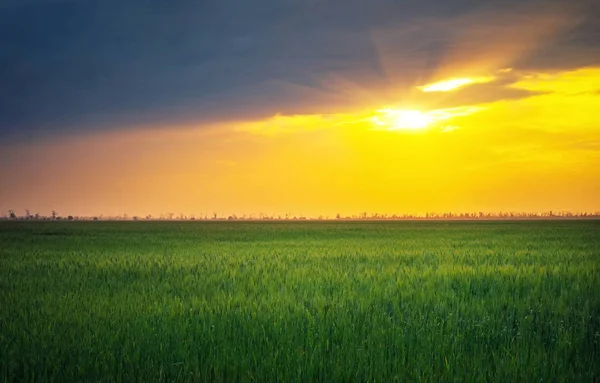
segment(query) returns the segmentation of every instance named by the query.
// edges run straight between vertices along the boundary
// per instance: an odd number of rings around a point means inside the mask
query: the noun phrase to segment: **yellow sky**
[[[316,216],[366,212],[423,214],[428,211],[545,211],[549,210],[598,211],[600,206],[600,66],[550,72],[530,72],[500,68],[473,76],[474,81],[455,81],[469,76],[449,77],[455,86],[443,86],[437,91],[423,92],[428,83],[418,84],[410,92],[412,99],[349,112],[312,115],[276,115],[262,120],[203,125],[188,124],[73,136],[52,141],[16,145],[3,151],[1,169],[0,210],[25,209],[46,214],[55,208],[60,214],[89,215],[156,215],[169,212],[202,215],[284,214]],[[486,102],[472,102],[479,97]]]

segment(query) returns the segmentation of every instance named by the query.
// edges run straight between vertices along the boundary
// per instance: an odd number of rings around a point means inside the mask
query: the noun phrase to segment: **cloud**
[[[327,129],[380,130],[402,131],[423,129],[451,132],[460,128],[463,122],[468,126],[479,125],[479,129],[494,130],[509,124],[513,130],[516,122],[525,130],[540,128],[547,131],[579,130],[589,130],[598,121],[591,109],[598,102],[597,91],[600,87],[600,68],[582,68],[577,70],[544,73],[536,72],[531,73],[513,70],[498,70],[493,80],[485,83],[470,83],[448,92],[424,92],[421,86],[400,102],[392,104],[378,104],[374,107],[348,110],[334,108],[322,113],[312,113],[311,109],[295,113],[280,113],[270,116],[224,123],[222,127],[231,126],[234,131],[273,137]],[[312,88],[304,88],[298,85],[291,85],[294,95],[306,90],[308,96],[313,92]],[[563,118],[567,111],[573,116],[568,119]]]
[[[487,104],[502,101],[514,101],[524,99],[530,97],[547,93],[547,91],[524,89],[513,87],[500,81],[484,84],[477,84],[454,91],[450,94],[444,93],[414,93],[410,99],[413,104],[425,108],[451,108],[469,105],[474,105]]]
[[[453,0],[441,3],[430,1],[336,1],[264,0],[249,2],[235,0],[158,2],[28,0],[3,3],[0,18],[0,84],[0,137],[35,139],[43,135],[145,126],[264,118],[278,114],[311,114],[332,113],[381,104],[410,97],[415,85],[423,84],[440,76],[479,75],[471,72],[497,69],[511,61],[525,60],[523,66],[536,64],[536,49],[543,45],[552,45],[550,38],[568,30],[570,36],[556,50],[565,49],[569,41],[577,41],[581,49],[570,48],[571,56],[593,60],[600,56],[590,48],[597,29],[558,6],[534,0],[526,1],[526,7],[515,1],[504,2]],[[560,64],[569,69],[568,58]]]
[[[511,88],[537,92],[558,93],[569,95],[578,95],[590,93],[597,93],[600,89],[600,68],[588,67],[590,68],[579,68],[574,70],[562,71],[555,73],[535,73],[524,76],[523,78],[511,85]]]

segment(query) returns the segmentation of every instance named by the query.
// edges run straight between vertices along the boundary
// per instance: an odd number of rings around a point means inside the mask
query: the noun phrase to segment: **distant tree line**
[[[534,212],[464,212],[460,213],[454,212],[431,212],[423,215],[409,214],[385,214],[364,212],[356,215],[344,215],[338,214],[334,217],[323,215],[309,217],[302,215],[270,215],[261,213],[257,215],[221,215],[215,213],[196,216],[192,215],[169,213],[164,213],[157,216],[147,215],[143,217],[124,214],[119,216],[76,216],[70,215],[62,216],[53,210],[49,216],[42,215],[38,213],[31,213],[30,209],[25,209],[24,215],[17,215],[14,210],[9,210],[7,214],[0,215],[0,220],[33,221],[123,221],[138,221],[142,220],[151,221],[193,221],[198,220],[205,221],[239,221],[253,221],[260,220],[275,221],[336,220],[341,221],[370,220],[489,220],[532,219],[589,219],[600,218],[600,211],[590,212],[549,211],[540,213]]]

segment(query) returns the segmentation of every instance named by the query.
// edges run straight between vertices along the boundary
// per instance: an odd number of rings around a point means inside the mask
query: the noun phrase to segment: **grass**
[[[600,221],[500,222],[51,222],[0,222],[0,381],[256,381],[328,381],[483,381],[527,382],[540,381],[598,381],[600,377]]]

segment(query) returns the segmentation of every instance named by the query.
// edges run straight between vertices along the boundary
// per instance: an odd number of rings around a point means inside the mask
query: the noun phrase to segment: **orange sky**
[[[495,45],[488,41],[494,30],[472,42],[468,29],[448,53],[445,62],[426,79],[413,78],[397,89],[394,84],[403,75],[394,70],[395,48],[403,42],[392,38],[408,31],[380,31],[372,33],[387,86],[360,87],[350,76],[332,76],[321,81],[333,92],[348,98],[348,105],[319,106],[313,114],[289,115],[273,114],[262,119],[232,122],[185,122],[163,126],[146,126],[89,134],[68,135],[4,147],[0,159],[0,212],[15,209],[19,215],[26,209],[46,215],[53,209],[62,215],[157,215],[170,213],[236,215],[329,215],[368,212],[390,213],[531,211],[535,212],[567,210],[576,212],[600,210],[600,66],[570,67],[565,63],[560,69],[525,69],[513,65],[521,55],[541,45],[573,20],[547,16],[533,22],[519,21],[514,32],[526,36],[517,40],[505,35]],[[310,99],[312,90],[295,89],[301,94]]]
[[[184,213],[189,214],[272,214],[315,215],[355,214],[363,211],[387,213],[423,213],[429,211],[540,211],[554,210],[593,211],[600,209],[600,91],[600,68],[582,68],[555,73],[518,73],[505,71],[494,74],[499,77],[508,72],[513,79],[505,88],[539,92],[520,98],[446,109],[450,117],[416,129],[375,124],[372,116],[382,116],[374,110],[324,115],[275,116],[266,120],[201,126],[161,127],[71,137],[48,142],[15,146],[5,151],[1,172],[2,182],[0,210],[27,208],[46,215],[52,208],[62,214],[93,215]],[[409,105],[424,114],[432,109],[421,109],[416,105]],[[461,88],[450,91],[460,98]]]

